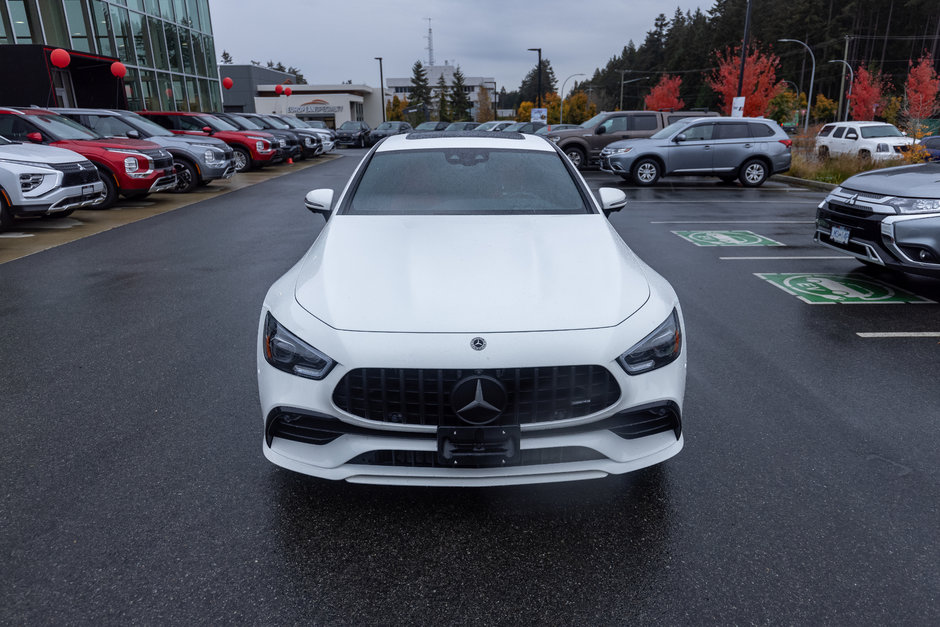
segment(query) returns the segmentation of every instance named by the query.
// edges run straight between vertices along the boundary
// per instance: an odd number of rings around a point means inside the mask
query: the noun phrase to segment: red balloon
[[[170,88],[166,88],[165,92],[167,96],[168,97],[172,97],[173,93],[172,89]]]
[[[120,78],[124,78],[127,72],[127,68],[123,63],[119,62],[113,62],[110,67],[111,72],[115,77]]]
[[[290,96],[292,92],[291,88],[289,87],[288,87],[284,89],[284,93],[286,96]]]
[[[63,68],[67,67],[70,62],[70,55],[65,49],[57,48],[51,52],[50,57],[51,61],[56,67]]]
[[[226,77],[222,79],[222,84],[225,89],[230,89],[234,85],[234,81],[229,77]]]
[[[283,91],[283,86],[280,84],[279,84],[275,86],[274,90],[276,94],[280,95]]]

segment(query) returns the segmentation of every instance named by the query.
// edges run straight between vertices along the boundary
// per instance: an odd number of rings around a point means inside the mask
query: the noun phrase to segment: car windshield
[[[480,148],[442,148],[379,152],[369,161],[359,182],[342,212],[351,215],[466,215],[577,214],[593,212],[558,154],[553,152]],[[420,172],[421,176],[402,176],[402,172]]]
[[[904,135],[894,126],[889,124],[885,125],[871,126],[862,126],[860,129],[861,133],[861,137],[866,138],[893,137],[900,137]]]
[[[63,116],[52,114],[34,114],[28,116],[28,119],[45,131],[61,140],[84,140],[99,139],[101,136],[74,121]]]
[[[252,119],[236,116],[233,115],[227,119],[237,126],[244,130],[261,130],[265,127],[258,122]]]
[[[9,145],[15,143],[11,141],[2,136],[0,136],[0,145]]]
[[[361,127],[359,122],[348,121],[341,124],[340,130],[360,130]]]
[[[239,128],[230,123],[219,118],[213,115],[203,114],[198,116],[199,121],[215,131],[238,131]]]
[[[385,122],[381,124],[374,130],[392,130],[396,128],[395,124],[391,122]]]
[[[684,120],[675,122],[667,126],[650,137],[652,139],[665,139],[669,137],[680,129],[689,125],[690,121],[696,119],[694,118]]]
[[[508,131],[518,131],[527,125],[529,123],[521,122],[516,122],[518,123],[511,124],[499,130],[510,132]]]
[[[486,122],[475,128],[475,130],[482,131],[489,131],[493,129],[501,123],[498,121],[489,121],[491,122]]]
[[[300,128],[309,128],[304,124],[299,119],[287,116],[283,118],[276,118],[287,124],[291,128],[299,129]]]
[[[328,128],[325,122],[320,121],[298,120],[303,124],[311,128],[315,128],[326,129]]]
[[[592,128],[602,121],[609,114],[605,113],[600,113],[580,124],[581,128]]]
[[[416,130],[421,131],[432,131],[437,130],[438,124],[437,122],[427,122],[419,124],[416,128]]]
[[[106,137],[128,137],[128,132],[137,130],[118,116],[106,115],[102,116],[92,115],[87,116],[88,122],[88,127],[100,135]]]
[[[172,132],[156,123],[133,112],[122,112],[121,118],[148,136],[173,136]]]
[[[270,116],[264,115],[266,116],[261,116],[261,119],[268,123],[271,127],[282,130],[291,128],[287,123],[277,118]]]

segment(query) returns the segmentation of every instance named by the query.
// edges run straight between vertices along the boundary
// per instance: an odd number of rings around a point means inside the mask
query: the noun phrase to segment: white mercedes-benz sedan
[[[628,249],[606,217],[626,204],[622,190],[602,188],[596,200],[579,173],[553,144],[535,135],[469,132],[397,134],[380,142],[364,157],[334,205],[332,189],[310,191],[305,206],[327,218],[327,224],[305,256],[269,289],[260,315],[257,368],[264,427],[263,454],[274,464],[312,476],[361,483],[438,486],[490,486],[590,479],[633,471],[669,459],[683,448],[682,409],[686,376],[686,346],[681,309],[673,287]]]

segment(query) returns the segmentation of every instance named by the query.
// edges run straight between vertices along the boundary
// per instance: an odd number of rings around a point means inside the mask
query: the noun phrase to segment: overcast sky
[[[676,0],[674,4],[653,0],[540,0],[536,1],[490,0],[320,0],[209,0],[217,57],[226,49],[238,64],[270,60],[299,68],[310,84],[336,84],[348,81],[379,87],[379,67],[374,57],[383,57],[384,77],[409,78],[414,61],[428,62],[428,17],[433,31],[434,62],[440,66],[445,60],[460,66],[465,76],[495,77],[498,88],[517,89],[526,73],[536,66],[537,54],[526,49],[541,47],[543,59],[550,60],[560,87],[567,76],[581,72],[589,76],[572,78],[564,89],[569,90],[575,80],[585,80],[632,40],[640,46],[659,12],[671,17],[679,6],[683,11],[710,8],[714,0]]]

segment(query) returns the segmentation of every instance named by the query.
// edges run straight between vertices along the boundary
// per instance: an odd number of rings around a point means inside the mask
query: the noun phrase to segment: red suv
[[[164,112],[142,111],[138,113],[177,134],[212,136],[225,142],[233,148],[236,171],[243,171],[283,161],[286,153],[286,143],[282,147],[279,140],[269,133],[261,131],[244,131],[212,114],[192,112]]]
[[[139,198],[155,192],[171,190],[176,186],[176,175],[172,155],[162,147],[152,142],[122,138],[106,138],[65,117],[44,109],[32,108],[26,109],[0,108],[0,135],[14,141],[47,144],[75,151],[90,160],[97,168],[104,185],[104,197],[98,208],[109,208],[120,194],[128,198]]]

